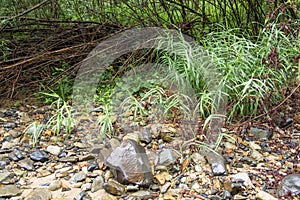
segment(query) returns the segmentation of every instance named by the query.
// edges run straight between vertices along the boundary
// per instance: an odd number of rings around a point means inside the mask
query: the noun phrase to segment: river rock
[[[50,184],[48,188],[50,191],[54,191],[60,189],[62,187],[62,183],[61,180],[56,180],[54,181]]]
[[[48,200],[52,198],[52,196],[51,192],[47,189],[42,188],[39,188],[35,189],[29,193],[27,197],[26,196],[25,200]]]
[[[23,159],[25,160],[21,160],[16,163],[22,168],[26,170],[30,171],[34,170],[34,166],[31,160],[27,159]]]
[[[281,182],[277,190],[277,195],[278,197],[287,196],[285,195],[291,196],[289,195],[295,196],[300,194],[300,174],[291,174],[287,176],[281,181]]]
[[[124,184],[133,183],[140,185],[146,186],[150,184],[153,178],[150,164],[148,156],[147,156],[144,148],[135,141],[131,140],[124,140],[107,158],[105,161],[106,165],[111,168],[115,177],[119,182]]]
[[[11,197],[16,196],[21,194],[22,192],[17,186],[13,185],[4,185],[0,186],[0,197],[8,198]]]

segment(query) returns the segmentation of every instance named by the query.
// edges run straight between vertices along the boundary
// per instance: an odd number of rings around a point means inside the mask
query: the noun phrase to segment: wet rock
[[[151,142],[152,140],[152,136],[150,130],[148,128],[144,128],[139,132],[138,132],[140,140],[143,142],[145,142],[147,144]]]
[[[25,169],[26,170],[30,171],[34,170],[34,166],[31,160],[27,159],[22,160],[18,161],[18,163],[17,163],[20,167]]]
[[[87,176],[86,175],[84,172],[79,172],[75,174],[71,177],[70,182],[72,183],[76,183],[81,182],[85,180]]]
[[[97,176],[94,180],[91,187],[91,191],[94,192],[98,191],[98,190],[102,189],[104,182],[104,180],[102,176]]]
[[[9,172],[4,172],[0,173],[0,183],[6,182],[8,179],[13,178],[14,174],[13,176],[13,173]]]
[[[51,192],[47,189],[42,188],[38,188],[29,193],[27,197],[26,196],[25,200],[48,200],[52,198],[52,196]]]
[[[50,191],[54,191],[60,189],[62,187],[62,183],[61,180],[56,180],[52,182],[51,183],[48,188]]]
[[[255,138],[260,139],[269,139],[272,135],[272,133],[268,130],[260,129],[262,128],[251,127],[249,131],[249,134],[252,134]]]
[[[224,158],[220,155],[213,152],[208,152],[207,157],[207,159],[210,164],[212,171],[212,172],[214,176],[225,175],[227,174],[227,171]]]
[[[51,154],[57,156],[60,154],[62,149],[60,148],[62,147],[51,145],[50,144],[47,148],[47,151]]]
[[[115,177],[119,182],[124,184],[133,183],[140,185],[149,185],[151,182],[153,177],[152,176],[151,168],[149,160],[144,148],[136,142],[132,140],[126,140],[121,143],[121,145],[114,150],[105,161],[106,165],[110,167],[114,173]]]
[[[159,158],[159,164],[162,165],[167,166],[171,164],[175,163],[178,157],[178,154],[172,149],[163,149],[161,153],[160,151]]]
[[[278,197],[287,196],[291,196],[289,195],[295,196],[300,194],[300,174],[291,174],[287,176],[281,181],[281,182],[277,190],[277,195]]]
[[[46,152],[39,150],[41,149],[36,149],[35,151],[30,154],[30,158],[34,161],[38,161],[43,162],[47,161],[49,158],[48,154]]]
[[[259,200],[276,200],[278,199],[274,197],[270,194],[264,191],[260,191],[256,194],[256,198]]]
[[[115,180],[114,179],[110,179],[108,182],[103,185],[103,187],[105,190],[107,192],[113,195],[121,195],[125,193],[126,191],[126,186],[119,183]]]
[[[11,197],[16,196],[21,194],[22,192],[17,186],[13,185],[4,185],[0,186],[0,197],[8,198]]]

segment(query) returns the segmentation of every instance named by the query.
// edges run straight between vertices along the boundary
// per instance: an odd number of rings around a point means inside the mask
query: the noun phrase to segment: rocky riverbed
[[[50,199],[63,200],[71,199],[82,200],[95,199],[99,200],[114,199],[216,199],[261,199],[265,200],[282,199],[300,199],[300,112],[296,113],[293,117],[285,119],[273,129],[263,126],[257,126],[253,125],[241,132],[234,126],[221,130],[233,138],[224,138],[218,149],[219,154],[205,150],[194,143],[188,145],[182,140],[180,130],[176,124],[168,123],[159,123],[145,124],[138,130],[131,131],[111,137],[107,137],[101,140],[97,136],[99,128],[93,119],[101,114],[101,110],[96,109],[91,114],[92,118],[77,116],[78,125],[70,134],[62,133],[56,136],[52,130],[45,129],[39,137],[35,147],[33,141],[31,129],[26,129],[34,120],[44,124],[55,111],[48,106],[38,107],[27,105],[14,108],[0,109],[0,138],[1,142],[0,155],[0,199],[10,199],[45,200]],[[122,128],[122,123],[116,125]]]

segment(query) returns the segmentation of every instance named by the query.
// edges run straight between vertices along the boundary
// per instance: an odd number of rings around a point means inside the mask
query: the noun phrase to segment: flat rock
[[[27,200],[48,200],[52,198],[52,196],[51,192],[47,189],[42,188],[38,188],[34,190],[29,193],[28,196],[24,199]]]
[[[153,178],[150,164],[149,159],[146,153],[144,148],[135,141],[131,140],[124,140],[108,157],[105,161],[106,165],[110,167],[114,174],[116,179],[121,183],[125,184],[132,183],[140,185],[146,186],[150,184]]]
[[[104,180],[102,176],[97,176],[94,180],[92,184],[92,186],[91,191],[94,192],[98,191],[98,190],[102,189],[104,182]]]
[[[28,159],[26,159],[22,160],[18,161],[18,162],[17,164],[22,168],[26,170],[31,171],[35,169],[32,161]]]
[[[291,174],[287,176],[281,181],[281,182],[277,190],[277,195],[278,197],[287,196],[285,195],[290,196],[290,195],[295,196],[300,194],[300,174]]]
[[[77,183],[82,181],[86,179],[87,175],[86,177],[86,173],[82,172],[79,172],[75,174],[71,177],[70,182],[73,183]]]
[[[91,198],[94,200],[117,200],[117,197],[114,196],[108,193],[103,189],[102,189],[100,190],[99,190],[96,192],[90,194]]]
[[[2,143],[2,145],[1,149],[10,149],[16,146],[15,145],[15,144],[11,142],[5,141]]]
[[[50,191],[54,191],[60,189],[62,187],[62,183],[61,180],[56,180],[52,182],[51,183],[48,188]]]
[[[247,173],[239,173],[235,174],[231,176],[233,180],[234,181],[238,182],[242,181],[244,184],[249,186],[254,187],[254,185],[252,183],[250,178]]]
[[[249,134],[252,134],[255,138],[260,139],[269,139],[272,135],[272,133],[268,130],[260,129],[262,128],[251,127],[249,131]]]
[[[22,192],[17,186],[13,185],[4,185],[0,186],[0,197],[2,197],[6,198],[16,196],[21,194]]]
[[[13,178],[14,174],[13,176],[13,173],[9,172],[3,172],[1,173],[0,174],[0,183],[2,183],[6,181],[10,178]]]

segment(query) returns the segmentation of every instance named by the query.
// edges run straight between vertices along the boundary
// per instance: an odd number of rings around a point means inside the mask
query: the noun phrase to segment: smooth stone
[[[38,161],[43,162],[47,161],[49,158],[48,154],[46,152],[39,150],[41,149],[36,149],[35,151],[30,154],[30,158],[34,161]]]
[[[62,149],[60,148],[62,147],[51,145],[49,145],[46,150],[51,154],[57,156],[60,154]]]
[[[146,153],[144,148],[135,141],[131,140],[124,140],[119,147],[116,148],[109,156],[106,160],[105,164],[110,167],[115,177],[120,183],[125,184],[133,183],[138,185],[149,186],[153,178],[150,164],[149,159]]]
[[[53,174],[48,170],[41,170],[37,175],[37,177],[43,177]]]
[[[279,200],[270,194],[264,191],[260,191],[256,194],[256,198],[259,200]]]
[[[79,172],[75,174],[71,177],[70,182],[72,183],[76,183],[81,182],[85,180],[87,176],[86,173],[82,172]]]
[[[21,160],[16,163],[20,166],[20,167],[25,169],[26,170],[31,171],[35,169],[35,168],[31,160],[27,159],[23,159],[25,160]]]
[[[2,144],[1,150],[2,149],[13,149],[11,148],[15,147],[16,144],[12,143],[13,142],[4,141]]]
[[[159,157],[159,164],[162,165],[167,166],[171,164],[175,163],[178,157],[177,153],[172,149],[164,149],[160,152]]]
[[[103,188],[104,180],[102,176],[100,175],[96,177],[93,181],[91,189],[91,192],[95,192]]]
[[[115,180],[114,179],[110,179],[109,181],[108,179],[108,182],[103,184],[103,187],[105,191],[113,195],[121,195],[125,193],[126,191],[126,186],[121,184]]]
[[[51,182],[48,188],[50,191],[54,191],[60,189],[62,187],[62,183],[61,180],[56,180],[52,182]]]
[[[277,190],[277,197],[281,197],[290,194],[295,196],[300,194],[300,174],[291,174],[282,179],[282,180]]]
[[[6,181],[7,181],[7,179],[13,178],[14,174],[10,172],[4,172],[0,173],[0,183],[2,183]]]
[[[225,175],[227,174],[227,170],[226,168],[225,161],[222,155],[219,155],[213,152],[208,152],[207,157],[208,161],[210,164],[212,171],[212,172],[214,176]]]
[[[26,196],[25,200],[48,200],[52,198],[52,196],[51,192],[47,189],[42,188],[39,188],[35,189],[29,193],[27,197]]]
[[[11,197],[16,196],[21,194],[22,192],[17,186],[13,185],[4,185],[0,186],[0,197],[8,198]]]

